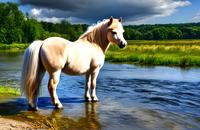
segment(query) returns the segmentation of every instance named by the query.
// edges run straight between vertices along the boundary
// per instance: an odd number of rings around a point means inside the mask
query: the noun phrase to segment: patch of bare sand
[[[28,123],[15,120],[9,119],[4,118],[0,117],[0,130],[32,130],[37,129],[32,125],[30,124],[32,123]]]

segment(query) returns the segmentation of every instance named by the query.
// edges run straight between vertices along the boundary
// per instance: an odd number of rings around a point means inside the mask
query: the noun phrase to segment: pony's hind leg
[[[60,109],[64,107],[63,106],[59,100],[57,94],[56,89],[59,82],[61,70],[55,72],[51,74],[50,75],[50,76],[48,84],[48,89],[52,100],[53,106],[54,104],[56,109]]]
[[[28,110],[31,111],[37,111],[38,109],[37,104],[37,100],[39,91],[38,87],[37,89],[30,98],[29,96],[28,99]]]

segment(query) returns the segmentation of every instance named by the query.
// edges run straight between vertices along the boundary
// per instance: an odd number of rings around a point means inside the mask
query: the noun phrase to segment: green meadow
[[[110,47],[106,55],[106,61],[115,62],[126,62],[143,65],[157,65],[174,66],[187,67],[196,66],[200,66],[200,40],[130,40],[129,42],[128,40],[128,45],[125,49],[121,49],[117,46],[110,46]]]

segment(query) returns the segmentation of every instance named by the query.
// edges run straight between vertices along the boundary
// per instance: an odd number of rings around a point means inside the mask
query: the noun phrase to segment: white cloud
[[[43,21],[47,22],[58,23],[63,20],[68,20],[64,18],[50,17],[52,18],[44,17],[38,17],[38,19],[37,17],[38,21]]]
[[[42,9],[38,9],[35,8],[31,9],[30,14],[30,15],[36,17],[40,16],[40,15],[42,11]]]
[[[156,15],[158,16],[162,16],[160,17],[164,16],[168,16],[176,12],[177,8],[180,7],[189,6],[192,4],[188,1],[181,1],[167,0],[168,1],[160,0],[161,1],[157,0],[159,1],[156,7],[157,9],[155,10],[159,10],[163,13]]]

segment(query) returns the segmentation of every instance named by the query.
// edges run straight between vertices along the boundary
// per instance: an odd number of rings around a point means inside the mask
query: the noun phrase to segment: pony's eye
[[[117,32],[113,31],[112,30],[112,34],[117,34]]]

